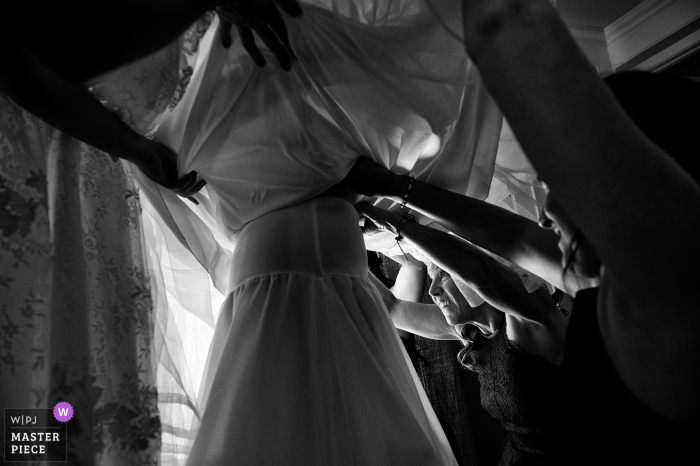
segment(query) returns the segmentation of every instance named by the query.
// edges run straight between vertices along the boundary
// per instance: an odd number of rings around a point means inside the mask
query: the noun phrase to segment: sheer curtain
[[[76,415],[68,424],[70,465],[155,465],[160,463],[161,450],[173,451],[170,438],[177,424],[171,418],[191,416],[195,409],[183,409],[176,413],[171,407],[192,405],[182,387],[188,387],[188,375],[176,378],[167,354],[178,346],[180,356],[186,351],[181,341],[173,342],[173,328],[163,316],[166,308],[162,274],[151,259],[155,252],[147,247],[150,231],[142,225],[141,205],[132,167],[61,133],[32,116],[0,92],[0,342],[0,403],[2,407],[33,408],[53,407],[59,400],[72,403]],[[171,47],[101,78],[92,92],[138,132],[147,132],[156,116],[181,96],[192,70],[188,61],[196,51],[197,41],[211,18],[204,18]],[[213,319],[206,320],[211,331]],[[187,322],[176,323],[186,328]]]
[[[153,344],[152,294],[144,261],[137,189],[125,165],[43,124],[0,93],[0,342],[0,404],[5,408],[50,408],[60,401],[70,402],[76,415],[68,424],[69,464],[157,465],[160,435]]]
[[[152,341],[152,359],[160,420],[160,443],[157,454],[159,464],[182,464],[197,430],[201,407],[198,396],[217,315],[224,298],[214,287],[208,273],[184,244],[176,229],[167,227],[173,219],[159,217],[148,198],[153,185],[146,178],[142,184],[138,179],[145,178],[132,167],[130,180],[138,185],[139,213],[144,265],[151,295]],[[195,23],[170,47],[105,76],[93,89],[94,94],[143,135],[153,131],[159,116],[177,106],[189,85],[198,56],[200,40],[215,16],[211,12]]]

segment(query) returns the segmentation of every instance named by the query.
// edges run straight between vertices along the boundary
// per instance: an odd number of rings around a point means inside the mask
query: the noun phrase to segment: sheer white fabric
[[[218,369],[207,379],[203,395],[206,407],[188,464],[304,465],[449,465],[456,464],[448,444],[376,289],[368,279],[365,250],[354,207],[347,201],[331,197],[319,197],[298,205],[270,213],[247,224],[240,233],[234,256],[233,291],[221,311],[210,357],[210,366]]]
[[[297,60],[291,72],[283,72],[262,45],[269,64],[261,69],[254,65],[235,36],[230,50],[221,48],[213,26],[202,40],[192,80],[181,102],[160,117],[153,138],[173,148],[179,155],[181,173],[196,170],[209,184],[197,197],[198,207],[141,178],[144,232],[154,266],[159,331],[164,340],[159,377],[160,408],[165,418],[162,463],[183,464],[198,429],[215,444],[195,447],[194,464],[217,464],[204,456],[204,450],[220,453],[239,446],[241,464],[254,464],[246,454],[284,451],[278,442],[293,452],[312,441],[318,454],[334,452],[333,461],[349,461],[346,451],[376,459],[362,464],[452,464],[443,437],[410,370],[385,316],[369,318],[369,309],[379,310],[378,299],[357,273],[320,279],[334,283],[310,286],[307,276],[291,279],[292,267],[284,270],[286,279],[275,283],[269,269],[254,287],[241,283],[238,275],[267,256],[242,259],[239,247],[246,230],[270,216],[287,213],[342,180],[358,156],[367,156],[399,173],[410,173],[420,180],[475,197],[486,198],[491,184],[503,119],[460,44],[447,29],[461,30],[460,2],[453,0],[415,0],[302,0],[303,16],[285,19]],[[281,380],[284,375],[307,382],[320,390],[331,368],[343,371],[347,365],[355,369],[348,372],[347,391],[330,391],[334,396],[345,397],[351,412],[386,420],[373,434],[392,447],[384,449],[372,442],[337,445],[338,438],[361,434],[339,420],[303,426],[300,408],[280,409],[302,394]],[[334,328],[345,327],[352,315],[360,315],[378,329],[376,333],[322,332],[309,318],[319,318],[321,290],[336,294],[325,308],[342,310],[353,301],[361,314],[342,313]],[[275,395],[285,402],[259,419],[247,412],[230,410],[237,402],[233,392],[253,397],[260,408]],[[272,243],[278,256],[305,250],[289,239],[305,224],[269,227],[283,235]],[[302,341],[317,341],[320,370],[312,375],[302,362],[292,358]],[[243,377],[239,372],[252,362],[254,347],[273,365]],[[226,298],[218,322],[212,312],[209,278]],[[371,392],[388,394],[392,386],[398,390],[385,409],[369,403]],[[297,300],[309,300],[298,322],[286,313],[284,304]],[[278,319],[296,329],[271,340],[267,335]],[[300,441],[296,450],[283,435],[260,444],[269,429]],[[367,377],[363,373],[395,362],[396,368]],[[405,438],[387,437],[394,427],[406,424]],[[381,352],[366,351],[363,338],[376,341]],[[335,435],[318,429],[332,425],[346,430]],[[269,378],[277,374],[270,387],[250,377]],[[330,344],[344,348],[342,355],[326,351]],[[332,399],[315,392],[319,406]],[[291,464],[315,464],[299,458],[286,460]],[[390,246],[394,238],[385,238],[376,248]],[[311,412],[320,407],[310,403],[302,404]],[[347,238],[331,247],[345,249]]]
[[[153,346],[153,362],[156,366],[157,393],[153,389],[153,398],[157,400],[157,410],[160,423],[151,424],[161,435],[152,437],[160,446],[157,458],[160,464],[179,464],[183,462],[195,433],[198,422],[197,394],[206,361],[207,350],[213,334],[216,312],[224,298],[210,286],[209,275],[168,226],[164,223],[155,223],[149,213],[154,208],[146,199],[148,190],[141,185],[140,219],[143,233],[145,262],[152,299],[150,303],[137,294],[132,297],[153,306],[148,315],[154,317]],[[93,81],[92,93],[134,129],[143,134],[153,130],[155,118],[179,101],[191,75],[196,59],[199,41],[213,17],[213,13],[206,15],[195,23],[175,42],[168,47]]]
[[[499,138],[502,116],[482,84],[463,47],[441,24],[460,30],[460,2],[453,0],[432,1],[430,10],[423,0],[391,2],[378,0],[332,1],[305,2],[302,18],[287,20],[291,43],[299,59],[289,73],[282,72],[270,56],[266,67],[257,68],[236,40],[228,51],[220,47],[212,30],[184,99],[173,112],[167,113],[155,136],[177,150],[182,159],[181,172],[195,170],[208,181],[209,208],[196,210],[215,233],[218,244],[229,250],[238,230],[254,217],[310,198],[342,180],[358,156],[368,156],[397,172],[413,174],[418,179],[472,196],[484,198],[488,194]],[[226,293],[226,253],[203,246],[223,275],[213,274],[216,287]],[[436,21],[433,12],[443,17],[442,23]]]

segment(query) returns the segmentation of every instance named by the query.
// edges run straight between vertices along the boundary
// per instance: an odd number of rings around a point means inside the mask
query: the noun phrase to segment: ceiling
[[[571,25],[582,26],[601,29],[618,19],[631,9],[643,2],[643,0],[556,0],[557,9],[566,22]]]

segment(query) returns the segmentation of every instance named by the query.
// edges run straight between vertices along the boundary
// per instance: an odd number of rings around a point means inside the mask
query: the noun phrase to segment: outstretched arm
[[[559,327],[565,323],[565,318],[557,309],[550,297],[545,293],[528,293],[518,274],[472,245],[450,234],[423,226],[414,221],[407,221],[401,228],[401,236],[417,247],[437,265],[453,277],[467,284],[492,306],[499,310],[515,317],[539,324],[545,327]],[[358,204],[359,210],[376,224],[391,231],[396,235],[401,215],[365,204]]]
[[[280,10],[291,16],[299,16],[302,12],[295,0],[100,0],[98,8],[93,0],[59,0],[37,4],[20,0],[6,0],[0,6],[0,15],[8,19],[3,27],[12,39],[8,44],[22,44],[54,72],[73,82],[85,82],[159,50],[176,40],[180,34],[205,13],[215,9],[222,18],[220,36],[224,46],[230,45],[230,25],[236,23],[245,49],[257,64],[263,66],[265,61],[255,44],[254,33],[268,46],[284,69],[289,69],[293,56]],[[70,51],[70,57],[66,57],[66,50]]]
[[[189,196],[201,188],[204,182],[197,182],[196,173],[191,173],[180,179],[177,178],[176,156],[172,151],[135,133],[94,98],[86,88],[81,85],[67,81],[52,72],[21,46],[13,46],[5,49],[3,59],[14,66],[0,68],[0,88],[18,104],[57,129],[114,156],[133,162],[153,180],[183,196]],[[0,39],[6,40],[5,33],[0,30]]]
[[[700,269],[695,264],[700,257],[700,185],[636,127],[592,69],[547,0],[463,0],[465,44],[490,91],[510,123],[520,143],[540,175],[548,182],[552,194],[596,251],[605,268],[600,305],[604,337],[610,356],[626,386],[644,403],[672,419],[697,425],[700,406],[696,395],[700,387],[700,344],[697,336],[700,329],[696,287],[700,280]]]
[[[485,249],[514,263],[573,295],[579,289],[594,286],[597,281],[576,276],[569,272],[564,275],[561,263],[561,253],[557,246],[558,238],[554,232],[540,228],[536,223],[496,206],[415,180],[408,199],[407,206],[431,218],[452,232]],[[395,174],[365,157],[360,157],[345,179],[354,191],[361,194],[390,198],[396,202],[401,202],[409,183],[408,176]]]
[[[394,284],[390,289],[393,295],[400,299],[408,301],[417,302],[421,301],[424,293],[427,274],[427,269],[426,265],[409,254],[405,257],[399,256],[389,258],[402,265],[398,273]]]
[[[441,311],[437,305],[424,304],[401,300],[396,298],[373,274],[369,273],[369,277],[374,284],[390,314],[395,326],[399,329],[427,338],[438,340],[459,340],[459,337],[453,327],[447,323]]]
[[[700,269],[691,265],[700,254],[700,186],[639,130],[621,108],[584,57],[548,0],[464,0],[465,44],[490,91],[505,114],[526,154],[550,188],[551,193],[594,247],[605,266],[606,273],[633,303],[642,307],[668,309],[672,314],[697,304],[694,289],[700,278]],[[669,297],[668,289],[676,290]]]

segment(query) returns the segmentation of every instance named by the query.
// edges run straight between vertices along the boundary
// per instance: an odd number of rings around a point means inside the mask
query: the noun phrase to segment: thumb
[[[363,234],[366,235],[373,235],[383,230],[375,223],[367,217],[364,217],[364,223],[362,227],[361,228]]]

